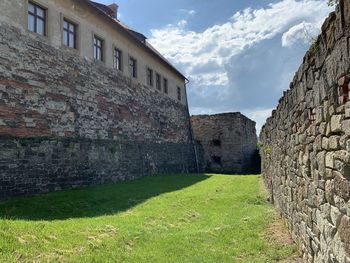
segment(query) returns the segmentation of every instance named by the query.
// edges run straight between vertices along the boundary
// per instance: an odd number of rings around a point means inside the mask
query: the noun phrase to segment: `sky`
[[[266,119],[277,105],[283,91],[287,90],[295,72],[301,64],[305,53],[319,33],[323,21],[333,9],[327,5],[327,0],[183,0],[97,0],[102,3],[107,4],[115,3],[119,5],[119,19],[133,29],[142,33],[147,37],[149,42],[153,45],[190,80],[187,89],[190,114],[209,114],[238,111],[257,122],[258,134]]]

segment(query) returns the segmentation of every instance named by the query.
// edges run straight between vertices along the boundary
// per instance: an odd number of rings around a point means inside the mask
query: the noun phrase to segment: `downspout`
[[[191,119],[189,111],[188,101],[187,90],[187,85],[190,81],[186,78],[185,79],[185,87],[184,85],[185,91],[186,104],[188,117],[189,124],[189,128],[190,140],[192,143],[195,156],[195,157],[197,172],[197,173],[201,172],[199,170],[199,163],[198,158],[197,151],[194,139],[192,128]]]

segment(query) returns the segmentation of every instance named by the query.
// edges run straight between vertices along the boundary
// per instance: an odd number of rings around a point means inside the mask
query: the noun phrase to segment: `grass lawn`
[[[49,194],[30,198],[21,198],[0,204],[0,262],[153,262],[192,262],[277,262],[296,253],[296,247],[292,244],[285,244],[267,237],[268,227],[277,220],[272,206],[266,203],[261,188],[259,176],[205,175],[182,175],[147,177],[136,181]]]

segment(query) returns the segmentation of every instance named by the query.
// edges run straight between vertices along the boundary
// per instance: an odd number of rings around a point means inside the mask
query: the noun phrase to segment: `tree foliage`
[[[329,6],[333,6],[339,3],[339,0],[328,0],[328,4]]]

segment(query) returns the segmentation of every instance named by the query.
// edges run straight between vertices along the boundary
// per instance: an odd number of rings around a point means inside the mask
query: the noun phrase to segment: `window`
[[[116,68],[118,70],[122,70],[122,53],[119,49],[115,48],[114,51],[114,68]]]
[[[165,77],[163,80],[163,90],[165,94],[168,94],[168,81]]]
[[[35,33],[45,36],[46,34],[46,10],[39,6],[29,1],[28,6],[28,30]]]
[[[222,164],[221,159],[221,157],[217,156],[212,156],[211,159],[212,157],[212,162],[218,165],[221,165]]]
[[[215,139],[212,141],[212,145],[218,147],[222,146],[221,145],[221,141],[217,139]]]
[[[131,57],[129,59],[129,68],[130,76],[134,78],[138,77],[137,76],[137,63],[136,59],[135,59]]]
[[[153,70],[149,68],[147,68],[147,85],[154,87],[153,86]]]
[[[181,93],[181,88],[179,87],[177,87],[177,97],[180,102],[182,98]]]
[[[95,36],[94,37],[94,45],[93,49],[94,54],[92,55],[94,55],[94,59],[99,61],[103,61],[103,40]]]
[[[156,76],[156,86],[157,90],[159,90],[160,92],[161,88],[161,78],[160,74],[157,73]]]
[[[74,23],[67,21],[69,20],[64,19],[63,24],[63,44],[71,48],[77,49],[77,25],[74,24]]]

